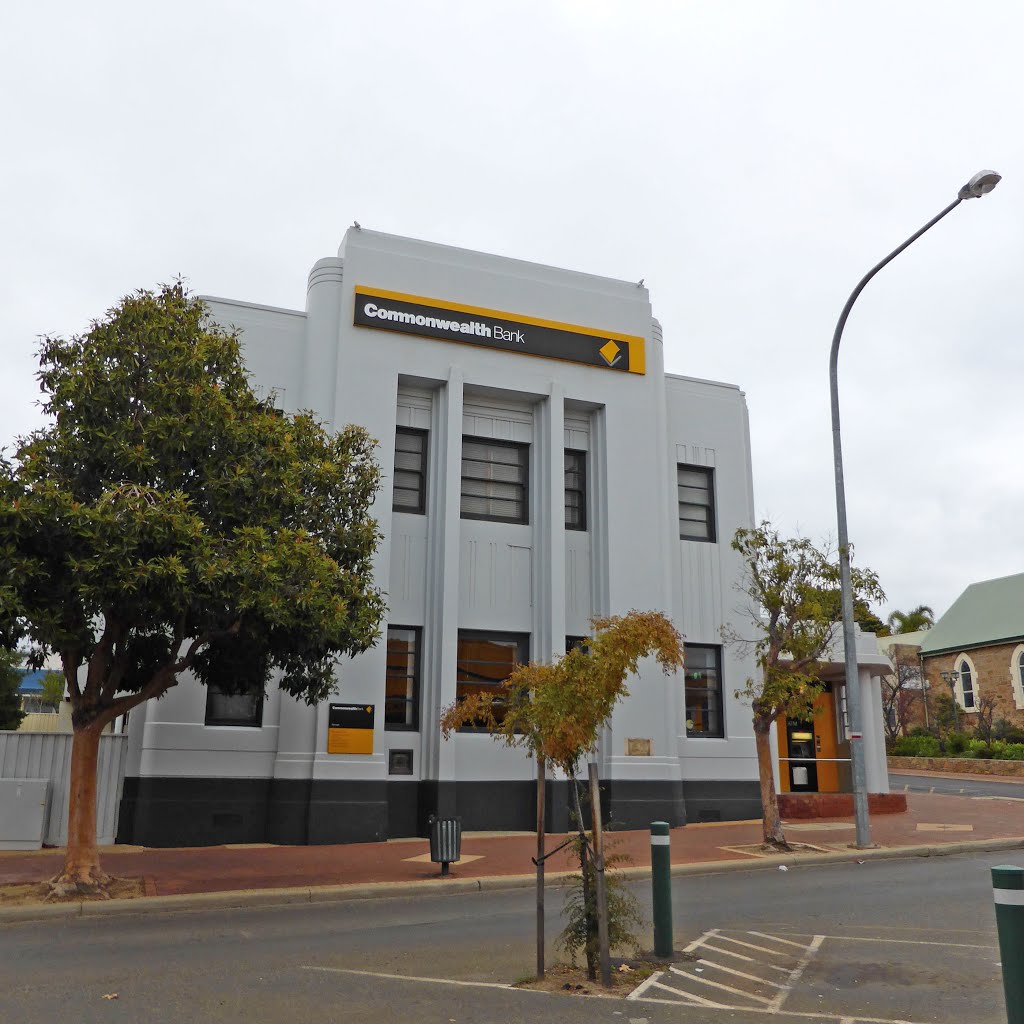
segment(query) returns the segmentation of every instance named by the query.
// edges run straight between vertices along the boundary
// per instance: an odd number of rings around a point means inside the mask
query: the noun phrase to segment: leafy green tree
[[[854,619],[863,631],[872,633],[879,637],[890,635],[890,627],[877,616],[866,601],[861,600],[854,603]]]
[[[262,690],[274,675],[282,690],[313,705],[333,692],[337,658],[360,653],[375,643],[385,604],[371,581],[371,561],[380,533],[368,510],[380,483],[373,441],[362,428],[348,427],[331,436],[310,414],[284,415],[251,389],[237,336],[214,325],[201,302],[177,283],[127,296],[79,337],[42,339],[39,378],[49,424],[20,442],[12,460],[0,460],[0,643],[26,636],[37,665],[51,652],[59,655],[70,696],[74,733],[71,766],[68,848],[63,871],[54,881],[54,893],[100,888],[106,884],[96,845],[96,765],[100,732],[109,721],[173,688],[185,672],[229,690]]]
[[[25,716],[21,706],[21,700],[17,692],[23,677],[20,665],[22,658],[15,650],[0,649],[0,730],[17,731]]]
[[[500,694],[478,693],[450,705],[442,714],[441,727],[446,738],[456,729],[468,725],[487,728],[494,739],[510,747],[525,748],[538,762],[537,800],[538,880],[537,962],[539,978],[544,976],[543,887],[543,784],[545,763],[555,765],[569,777],[581,833],[579,849],[593,849],[597,885],[602,885],[604,868],[595,773],[591,773],[591,802],[594,819],[593,838],[589,841],[582,833],[584,827],[576,783],[580,762],[595,749],[599,732],[611,716],[617,702],[628,696],[627,677],[636,672],[642,659],[653,656],[666,675],[684,667],[682,637],[663,613],[630,611],[627,615],[592,619],[592,635],[584,645],[575,647],[552,664],[534,662],[516,668]],[[599,889],[595,897],[605,936],[602,953],[602,975],[606,974],[609,931]],[[586,862],[580,866],[586,880]]]
[[[753,646],[760,677],[751,680],[736,694],[751,701],[763,814],[763,841],[767,847],[788,849],[779,813],[770,746],[771,729],[781,716],[802,720],[812,718],[815,699],[824,689],[819,677],[821,662],[840,633],[840,566],[829,551],[818,549],[808,538],[783,538],[771,523],[766,521],[751,529],[739,529],[731,544],[744,560],[744,573],[739,588],[750,600],[748,616],[756,638],[752,641],[731,626],[723,628],[723,637],[733,645]],[[885,601],[875,573],[853,568],[852,585],[855,601]]]
[[[930,629],[934,624],[934,611],[928,606],[920,605],[907,612],[896,610],[889,615],[887,622],[892,634],[896,635]]]
[[[45,674],[41,680],[42,686],[41,699],[43,703],[58,709],[63,701],[65,692],[65,680],[62,672],[50,671]]]

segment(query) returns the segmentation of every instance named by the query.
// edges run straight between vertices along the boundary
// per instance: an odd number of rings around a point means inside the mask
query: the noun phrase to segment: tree
[[[16,651],[7,649],[0,649],[0,730],[17,730],[25,717],[18,691],[23,678],[23,673],[19,667],[23,657]]]
[[[73,731],[67,855],[53,892],[101,890],[107,882],[96,848],[96,765],[100,732],[113,719],[175,687],[183,673],[232,692],[262,691],[273,674],[282,690],[313,705],[335,689],[335,661],[374,645],[385,604],[371,582],[371,561],[380,533],[367,511],[380,482],[373,441],[362,428],[348,427],[330,436],[311,414],[285,415],[251,389],[236,336],[214,325],[201,302],[177,283],[127,296],[79,337],[42,339],[38,377],[50,423],[18,444],[13,460],[0,459],[0,642],[27,637],[35,665],[51,653],[59,655],[72,706]]]
[[[888,636],[890,632],[890,627],[877,616],[866,601],[859,600],[854,603],[854,619],[863,631],[873,633],[876,637]]]
[[[889,615],[887,622],[892,635],[896,635],[930,629],[934,624],[934,611],[928,606],[920,605],[907,612],[896,610]]]
[[[592,619],[592,635],[585,644],[573,648],[552,664],[535,662],[516,668],[499,694],[476,693],[454,703],[444,710],[440,724],[445,737],[466,724],[489,729],[494,739],[510,747],[523,748],[538,761],[538,976],[543,977],[543,765],[547,762],[559,768],[569,777],[576,806],[583,850],[591,848],[584,834],[575,779],[581,762],[595,747],[599,732],[610,718],[616,703],[627,696],[626,676],[636,673],[641,659],[654,656],[666,675],[684,667],[682,637],[663,613],[630,611],[627,615]],[[600,835],[600,805],[596,790],[596,773],[591,772],[591,808],[594,819],[593,853],[598,905],[600,909],[604,867]],[[607,925],[606,921],[602,953],[602,975],[607,971]]]
[[[45,673],[41,681],[42,689],[41,702],[58,710],[63,701],[66,687],[63,674],[55,670]]]
[[[922,676],[916,647],[894,644],[889,649],[888,656],[892,660],[894,672],[881,678],[882,709],[886,732],[890,739],[907,734],[912,712],[919,700],[923,701]]]
[[[782,716],[799,720],[812,718],[815,699],[824,689],[818,675],[822,659],[841,632],[840,570],[830,551],[818,549],[808,538],[783,538],[767,520],[752,529],[739,529],[731,544],[744,560],[744,574],[737,588],[752,601],[746,612],[755,633],[754,641],[728,624],[722,631],[725,641],[736,645],[753,647],[760,677],[748,680],[745,688],[736,694],[751,701],[763,813],[763,839],[766,847],[788,849],[780,817],[771,756],[770,736],[774,723]],[[885,600],[874,572],[852,569],[852,585],[855,601]]]

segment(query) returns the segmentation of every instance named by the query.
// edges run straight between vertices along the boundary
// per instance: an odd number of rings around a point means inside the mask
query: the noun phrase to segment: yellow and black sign
[[[645,349],[642,337],[552,321],[532,317],[356,285],[354,325],[475,345],[523,354],[560,359],[616,371],[645,374]]]
[[[373,754],[374,720],[374,705],[338,704],[331,703],[329,709],[327,752],[331,754]]]

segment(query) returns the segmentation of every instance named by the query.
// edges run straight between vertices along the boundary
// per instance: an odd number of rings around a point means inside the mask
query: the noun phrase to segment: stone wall
[[[1024,707],[1019,707],[1013,689],[1011,673],[1011,659],[1019,643],[1015,641],[985,647],[924,657],[925,673],[932,699],[939,694],[950,694],[949,685],[942,680],[940,672],[954,670],[961,655],[968,657],[976,669],[976,675],[974,679],[975,705],[983,698],[990,697],[995,700],[994,721],[1004,718],[1018,726],[1024,726]],[[961,711],[961,720],[965,728],[972,729],[977,717],[976,711]]]
[[[945,757],[907,757],[891,756],[887,758],[890,771],[907,771],[911,772],[921,770],[936,772],[941,772],[1024,778],[1024,761],[1015,761],[976,759]]]

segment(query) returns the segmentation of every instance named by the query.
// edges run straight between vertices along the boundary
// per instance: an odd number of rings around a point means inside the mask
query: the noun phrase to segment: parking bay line
[[[715,1008],[771,1016],[782,1015],[787,1018],[795,1018],[818,1021],[832,1021],[838,1024],[926,1024],[926,1022],[917,1022],[902,1018],[882,1018],[866,1016],[851,1016],[846,1013],[811,1012],[787,1010],[777,1011],[772,1009],[752,1006],[735,1006],[719,1004],[710,1004]],[[637,1001],[678,1007],[685,1004],[677,1000],[641,995]],[[652,974],[652,979],[658,976]],[[632,993],[628,998],[633,999]]]
[[[517,990],[515,986],[502,983],[492,983],[450,979],[422,977],[351,969],[347,969],[316,965],[301,965],[300,969],[304,970],[331,973],[338,973],[392,980],[460,986],[510,990]]]

